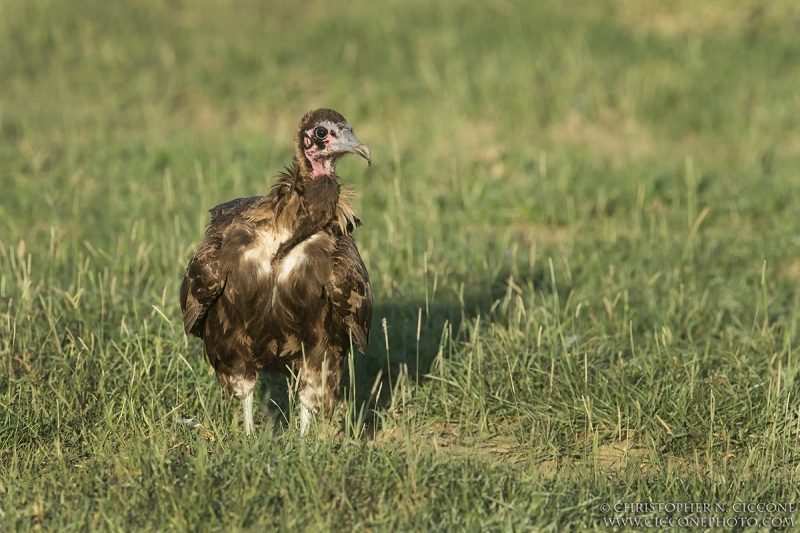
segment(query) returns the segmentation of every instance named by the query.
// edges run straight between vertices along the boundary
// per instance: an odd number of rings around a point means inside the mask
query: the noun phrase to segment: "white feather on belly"
[[[244,251],[242,257],[244,261],[257,264],[259,274],[265,276],[271,275],[273,269],[272,264],[276,253],[281,245],[290,238],[289,232],[268,231],[260,230],[251,247]]]

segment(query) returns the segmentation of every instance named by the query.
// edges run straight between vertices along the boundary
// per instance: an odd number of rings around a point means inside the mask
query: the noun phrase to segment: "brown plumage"
[[[338,158],[349,153],[359,154],[371,164],[370,151],[355,137],[347,120],[334,110],[320,109],[304,114],[295,137],[296,153],[293,161],[267,196],[237,199],[210,209],[211,221],[186,270],[180,296],[185,331],[203,339],[205,354],[225,389],[236,394],[243,401],[246,434],[253,432],[253,390],[260,371],[277,371],[292,367],[296,370],[301,411],[301,434],[306,433],[312,414],[323,410],[330,415],[338,399],[345,355],[353,344],[364,353],[368,341],[373,307],[368,275],[351,233],[361,223],[349,201],[349,190],[339,184],[335,168]]]

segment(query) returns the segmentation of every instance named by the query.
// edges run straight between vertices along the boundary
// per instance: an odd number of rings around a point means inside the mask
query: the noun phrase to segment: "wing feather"
[[[368,344],[373,310],[373,302],[371,288],[367,271],[351,235],[346,234],[339,237],[331,259],[332,263],[331,277],[326,285],[326,290],[335,311],[352,332],[354,343],[359,345],[360,352],[365,353]]]
[[[198,246],[186,269],[181,286],[180,301],[183,314],[184,328],[186,334],[191,333],[202,338],[205,321],[208,311],[220,297],[225,286],[227,273],[222,270],[219,259],[225,231],[235,219],[262,197],[239,198],[210,209],[211,219],[204,238]]]

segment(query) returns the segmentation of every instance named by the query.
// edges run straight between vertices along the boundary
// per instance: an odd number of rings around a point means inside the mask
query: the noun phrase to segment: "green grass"
[[[9,531],[501,530],[607,529],[604,518],[643,516],[601,511],[600,504],[622,502],[796,502],[800,493],[800,362],[798,356],[800,237],[799,10],[792,1],[598,2],[463,1],[309,2],[273,6],[255,1],[4,1],[0,9],[0,529]],[[281,376],[262,380],[255,439],[244,439],[239,401],[227,398],[204,362],[199,341],[183,337],[177,295],[182,272],[205,228],[208,208],[233,198],[264,193],[292,153],[292,134],[301,113],[323,105],[342,111],[374,154],[373,168],[348,160],[339,171],[357,190],[356,206],[365,224],[356,237],[373,281],[377,309],[369,351],[352,359],[336,432],[322,423],[311,439],[299,440],[294,399]],[[203,425],[192,430],[175,423],[176,417],[192,417]]]

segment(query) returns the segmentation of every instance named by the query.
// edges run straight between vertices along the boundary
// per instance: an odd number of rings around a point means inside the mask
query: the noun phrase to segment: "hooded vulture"
[[[292,165],[280,174],[269,195],[237,199],[210,209],[211,220],[205,234],[188,265],[182,281],[180,297],[185,331],[202,339],[205,354],[223,387],[242,399],[245,429],[249,436],[253,430],[253,392],[260,371],[295,371],[301,410],[300,432],[305,435],[313,414],[323,411],[330,417],[339,397],[345,356],[354,344],[364,353],[368,342],[373,306],[369,277],[351,234],[361,224],[336,173],[336,163],[345,154],[356,153],[371,163],[370,150],[355,137],[352,128],[342,115],[330,109],[318,109],[303,115],[295,136],[295,154]]]

